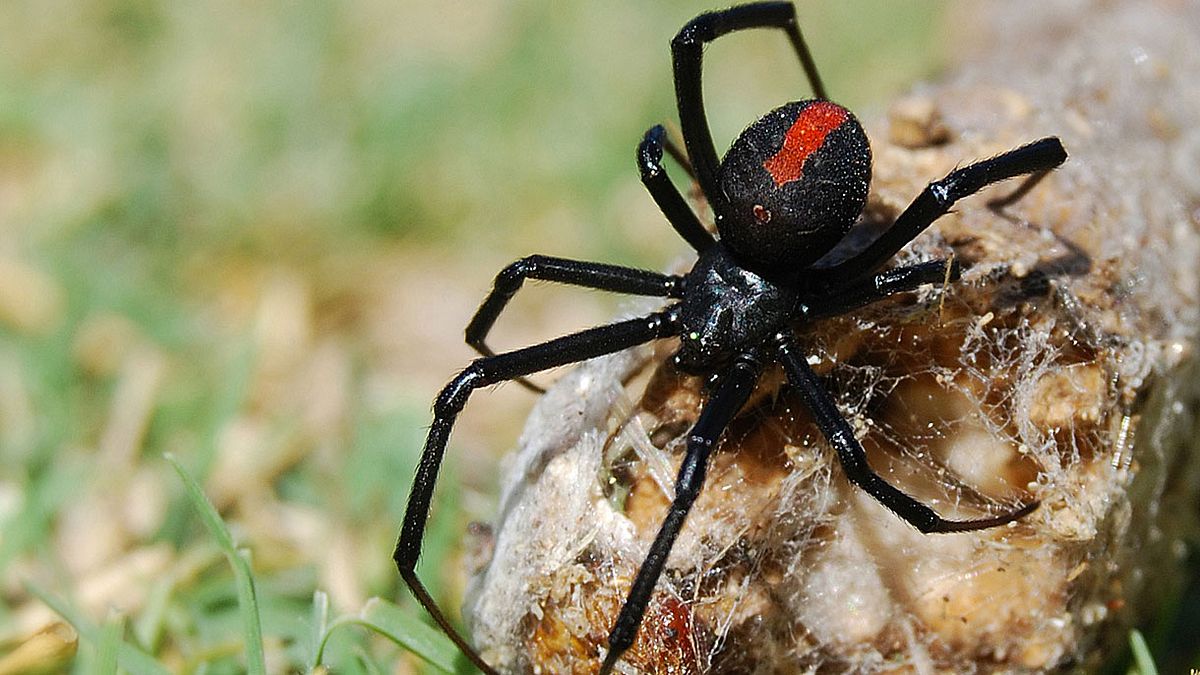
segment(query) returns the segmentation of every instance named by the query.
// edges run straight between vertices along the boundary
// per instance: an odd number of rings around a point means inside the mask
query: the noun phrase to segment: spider
[[[792,329],[922,286],[960,278],[960,267],[950,259],[879,269],[958,201],[1000,180],[1027,176],[1013,193],[991,203],[998,207],[1016,200],[1067,157],[1059,138],[1048,137],[955,170],[928,185],[882,234],[860,251],[833,265],[821,261],[848,233],[864,209],[871,173],[871,151],[863,129],[851,111],[829,100],[789,2],[760,2],[702,14],[685,25],[671,41],[676,96],[686,156],[667,139],[662,126],[651,127],[636,149],[642,182],[673,228],[699,255],[687,274],[667,275],[614,265],[533,255],[504,268],[466,330],[466,342],[483,355],[450,381],[433,402],[434,417],[412,487],[394,558],[411,592],[475,666],[487,674],[496,673],[452,626],[415,574],[437,475],[452,427],[473,390],[512,379],[536,390],[524,377],[543,370],[604,355],[663,338],[681,339],[673,362],[683,373],[710,377],[709,395],[688,437],[672,503],[614,623],[599,674],[608,675],[633,642],[670,551],[704,482],[707,464],[727,425],[747,400],[765,366],[780,362],[791,387],[799,394],[851,482],[922,533],[956,533],[995,527],[1017,520],[1039,506],[1035,501],[1001,515],[971,520],[948,520],[884,480],[869,466],[862,446],[809,364]],[[704,111],[701,82],[703,46],[734,31],[776,27],[787,34],[816,97],[776,107],[744,130],[719,162]],[[486,337],[502,311],[528,278],[621,293],[669,298],[675,302],[652,314],[582,331],[498,355],[487,346]],[[692,173],[713,212],[718,239],[703,226],[662,167],[664,148]]]

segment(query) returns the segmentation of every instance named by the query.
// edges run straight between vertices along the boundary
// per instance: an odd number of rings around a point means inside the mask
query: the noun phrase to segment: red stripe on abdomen
[[[826,101],[817,101],[802,110],[795,121],[785,135],[783,145],[778,152],[763,164],[763,168],[771,174],[777,188],[787,183],[801,178],[804,163],[810,155],[823,145],[828,135],[848,119],[848,111],[837,104]]]

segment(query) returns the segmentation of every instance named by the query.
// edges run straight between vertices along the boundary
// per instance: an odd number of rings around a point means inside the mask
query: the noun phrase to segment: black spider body
[[[726,363],[733,355],[758,347],[777,331],[805,315],[804,292],[810,266],[843,238],[863,210],[869,186],[871,166],[870,146],[858,120],[847,109],[825,100],[809,99],[780,106],[746,128],[733,143],[716,171],[720,191],[711,199],[720,241],[704,250],[692,270],[684,278],[684,293],[680,304],[681,346],[675,362],[686,372],[700,375]]]
[[[793,329],[796,325],[835,315],[923,285],[958,280],[959,268],[953,261],[935,260],[880,270],[901,249],[961,199],[1008,177],[1027,176],[1025,183],[998,204],[1011,203],[1067,158],[1059,139],[1051,136],[957,169],[924,189],[893,224],[862,250],[831,266],[814,265],[844,238],[863,210],[870,182],[871,151],[861,125],[847,109],[829,101],[797,26],[794,8],[787,2],[759,2],[701,15],[687,24],[672,41],[676,95],[687,156],[667,140],[662,126],[651,127],[638,147],[637,160],[643,182],[671,225],[699,254],[690,272],[679,277],[614,265],[534,255],[505,267],[466,330],[466,341],[483,354],[449,383],[435,400],[433,421],[417,471],[394,557],[403,579],[421,603],[476,666],[486,673],[495,672],[454,628],[425,589],[415,571],[438,472],[453,425],[474,390],[510,379],[535,389],[524,377],[542,370],[603,355],[661,338],[679,337],[675,361],[684,372],[710,378],[709,397],[688,436],[672,504],[614,624],[599,673],[609,675],[633,641],[671,549],[703,484],[709,457],[769,363],[781,363],[789,385],[800,395],[848,480],[923,533],[947,533],[977,530],[1010,523],[1036,509],[1036,501],[997,515],[971,520],[948,520],[884,480],[869,466],[864,449],[811,368]],[[703,45],[730,32],[752,28],[778,28],[789,37],[817,96],[783,105],[751,124],[732,144],[723,161],[718,161],[702,103],[701,68]],[[526,279],[539,279],[616,292],[668,298],[677,301],[653,314],[575,333],[498,355],[485,344],[488,331]],[[719,241],[703,226],[661,165],[665,149],[691,172],[711,206]]]

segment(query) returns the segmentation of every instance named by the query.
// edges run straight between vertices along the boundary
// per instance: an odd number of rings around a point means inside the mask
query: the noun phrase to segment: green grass
[[[1132,630],[1129,637],[1130,645],[1133,656],[1134,665],[1130,670],[1131,675],[1157,675],[1158,670],[1155,664],[1154,659],[1146,642],[1140,631]]]
[[[27,584],[26,589],[35,597],[72,625],[83,640],[98,648],[99,654],[96,659],[97,669],[103,668],[104,663],[114,658],[124,670],[135,675],[164,675],[170,671],[145,652],[135,645],[122,641],[119,634],[120,623],[115,621],[101,627],[89,619],[70,604],[37,585]]]
[[[197,512],[210,536],[216,541],[233,571],[238,603],[242,622],[242,643],[245,649],[246,669],[250,675],[264,675],[266,671],[260,615],[254,581],[249,561],[249,551],[236,545],[231,534],[213,505],[205,496],[201,487],[169,453],[166,458],[178,474],[186,489],[188,499]]]
[[[313,620],[314,642],[317,646],[311,662],[313,669],[324,665],[325,650],[336,630],[354,627],[360,627],[384,637],[418,656],[440,672],[449,673],[459,672],[461,657],[455,645],[443,634],[394,604],[378,598],[371,598],[357,614],[340,616],[332,621],[328,621],[328,598],[318,591],[314,596],[314,615]]]
[[[329,619],[329,602],[326,593],[318,591],[313,596],[310,628],[313,653],[308,662],[310,673],[327,666],[326,649],[335,633],[344,633],[354,627],[361,627],[388,640],[420,658],[438,672],[455,673],[462,671],[461,658],[452,642],[436,629],[424,623],[412,613],[382,599],[371,597],[358,612]],[[240,644],[244,649],[244,671],[252,674],[266,672],[260,611],[252,568],[247,551],[237,546],[228,528],[199,485],[175,459],[168,455],[167,460],[175,470],[186,490],[188,500],[229,564],[233,574],[241,620]],[[87,672],[116,673],[118,666],[135,675],[153,675],[169,672],[137,646],[124,641],[125,618],[112,613],[102,626],[97,626],[60,598],[35,585],[29,585],[28,590],[70,623],[96,653],[94,663]],[[371,672],[384,672],[386,664],[372,662],[360,648],[357,655],[357,665]]]

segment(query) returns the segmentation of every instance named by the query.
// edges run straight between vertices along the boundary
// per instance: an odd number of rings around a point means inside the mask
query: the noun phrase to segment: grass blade
[[[1134,667],[1130,670],[1138,675],[1157,675],[1158,672],[1153,657],[1143,636],[1139,630],[1133,629],[1130,633],[1129,639],[1134,661]]]
[[[455,663],[459,656],[458,648],[442,633],[396,605],[379,598],[372,598],[365,604],[361,613],[363,621],[391,639],[432,664],[448,672],[455,672]]]
[[[96,672],[102,675],[117,675],[119,645],[121,644],[125,618],[114,612],[106,620],[101,630],[96,667]]]
[[[325,637],[329,629],[329,597],[323,590],[315,590],[313,596],[313,603],[311,623],[312,636],[311,640],[312,652],[309,663],[310,670],[315,670],[320,661],[320,651],[323,646]]]
[[[26,582],[25,587],[28,592],[41,601],[71,624],[81,637],[95,644],[101,644],[104,640],[100,628],[59,598],[52,595],[44,589],[30,582]],[[129,643],[119,640],[117,646],[117,661],[121,668],[133,675],[170,675],[170,671],[159,663],[152,657]]]
[[[445,673],[457,673],[456,662],[459,657],[457,647],[443,634],[395,605],[379,598],[370,598],[357,616],[341,617],[333,622],[318,646],[316,659],[318,666],[325,645],[331,633],[339,626],[349,624],[361,625],[385,637],[426,661],[432,666]]]
[[[184,483],[189,499],[199,514],[203,523],[224,553],[233,570],[239,605],[242,616],[246,651],[246,665],[249,675],[266,675],[265,662],[260,617],[253,577],[245,554],[235,546],[232,536],[215,508],[203,492],[201,487],[172,455],[168,454],[164,457],[174,468]]]

